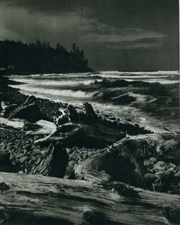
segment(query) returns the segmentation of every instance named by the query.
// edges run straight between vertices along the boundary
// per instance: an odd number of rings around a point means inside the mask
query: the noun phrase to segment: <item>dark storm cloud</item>
[[[139,55],[148,59],[148,68],[154,65],[155,54],[159,56],[163,55],[164,61],[157,59],[161,63],[160,68],[170,58],[167,54],[172,56],[172,64],[177,66],[178,36],[179,21],[178,12],[178,0],[5,0],[0,0],[1,17],[0,30],[0,39],[21,40],[24,42],[33,42],[37,39],[49,41],[53,47],[58,42],[69,50],[73,42],[77,43],[80,47],[84,49],[86,57],[89,59],[90,65],[95,69],[107,69],[106,64],[110,70],[127,66],[127,70],[131,69],[130,60],[137,56],[135,50],[137,49]],[[143,63],[141,60],[136,59],[137,67],[141,68]],[[120,57],[125,57],[120,63],[118,59]],[[136,66],[132,62],[132,69]],[[148,53],[149,49],[152,52]],[[94,55],[97,58],[94,60]]]
[[[36,40],[37,38],[43,40],[50,41],[54,46],[57,42],[61,42],[67,46],[72,44],[74,42],[78,42],[79,36],[83,34],[87,31],[91,31],[93,26],[97,22],[92,18],[87,18],[80,16],[77,12],[73,11],[69,11],[56,14],[52,14],[40,13],[37,11],[29,11],[29,8],[25,7],[17,7],[16,2],[12,2],[8,4],[4,4],[4,10],[2,11],[3,23],[0,24],[1,34],[0,32],[1,39],[20,39],[24,41],[31,42]],[[13,7],[15,3],[16,7]]]

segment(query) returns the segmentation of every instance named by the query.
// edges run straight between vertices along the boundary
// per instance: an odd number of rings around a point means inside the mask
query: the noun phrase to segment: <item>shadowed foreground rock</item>
[[[24,175],[9,173],[1,173],[0,174],[0,216],[1,224],[54,224],[102,224],[106,225],[115,224],[135,224],[139,225],[150,224],[156,225],[171,224],[179,224],[180,196],[147,191],[139,188],[129,187],[120,182],[118,187],[121,187],[121,191],[118,191],[117,184],[111,183],[111,187],[116,187],[111,190],[105,187],[100,183],[94,183],[86,181],[59,179],[59,178],[46,177],[39,175]],[[122,187],[126,188],[129,191],[124,194]],[[131,194],[131,191],[136,192],[136,196]]]

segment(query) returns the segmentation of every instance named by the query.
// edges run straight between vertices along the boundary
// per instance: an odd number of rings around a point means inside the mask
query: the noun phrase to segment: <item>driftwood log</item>
[[[34,97],[29,97],[26,101],[14,111],[10,113],[8,118],[1,118],[0,123],[10,126],[16,126],[19,121],[19,128],[24,128],[27,124],[31,130],[28,134],[34,135],[35,139],[30,142],[31,144],[24,142],[25,146],[18,145],[18,149],[19,157],[15,150],[12,155],[11,143],[7,146],[12,156],[17,159],[12,162],[18,162],[24,173],[29,173],[31,174],[0,173],[0,224],[27,224],[31,225],[46,224],[82,224],[86,225],[95,224],[114,225],[118,224],[141,225],[180,224],[180,196],[175,194],[162,193],[145,190],[147,184],[144,182],[148,175],[158,177],[154,174],[147,173],[144,163],[150,160],[150,157],[156,157],[157,161],[162,163],[162,150],[165,154],[171,149],[172,143],[176,150],[180,143],[178,139],[174,143],[171,139],[167,141],[159,135],[155,134],[134,136],[125,136],[128,124],[123,127],[116,124],[110,123],[97,116],[90,104],[84,103],[84,110],[74,117],[77,119],[73,121],[72,112],[68,115],[71,119],[67,118],[63,119],[60,117],[55,124],[42,120],[41,113],[37,114],[38,106]],[[98,150],[98,146],[94,151],[88,150],[86,154],[79,158],[81,151],[77,152],[73,149],[70,155],[67,149],[69,142],[73,142],[73,146],[83,139],[88,142],[87,146],[94,142],[104,143],[105,147],[109,143],[113,144],[106,148]],[[9,160],[9,152],[3,151],[0,156],[0,161],[4,162]],[[64,179],[37,175],[39,173],[45,175],[61,177],[69,177],[74,176],[77,180]],[[179,177],[175,177],[178,172],[178,163],[175,171],[172,175],[179,185]],[[36,138],[39,134],[47,135],[46,137]],[[28,171],[25,166],[33,164]],[[17,117],[25,120],[15,121]],[[134,186],[145,187],[143,189]],[[68,165],[71,170],[67,171]],[[163,163],[169,166],[170,163]],[[26,134],[23,138],[28,138]],[[173,172],[175,167],[172,165]],[[9,135],[10,139],[13,133]],[[43,143],[48,141],[51,143]],[[61,114],[63,117],[63,110]]]
[[[139,188],[129,187],[122,183],[112,183],[110,188],[103,187],[103,184],[77,180],[69,180],[38,175],[24,175],[9,173],[4,173],[0,172],[0,218],[1,224],[104,224],[108,225],[113,224],[119,224],[142,225],[146,224],[151,225],[169,224],[170,225],[179,224],[180,196],[147,191]]]
[[[0,124],[2,124],[10,127],[17,128],[22,128],[26,125],[25,124],[24,120],[20,119],[9,119],[1,117],[0,118]]]
[[[38,107],[37,100],[34,96],[28,96],[24,103],[19,106],[14,110],[8,113],[8,118],[2,118],[0,122],[16,128],[24,128],[24,123],[23,119],[27,120],[28,122],[35,123],[36,130],[28,131],[27,134],[30,135],[43,135],[47,134],[47,137],[41,138],[38,143],[46,141],[54,141],[63,140],[62,136],[53,137],[56,133],[56,126],[58,131],[62,133],[65,131],[61,131],[61,125],[65,126],[70,127],[71,123],[72,123],[74,127],[77,127],[77,129],[72,127],[72,130],[69,130],[65,136],[65,140],[70,139],[75,133],[75,139],[83,139],[81,138],[83,135],[84,140],[87,139],[89,143],[102,143],[104,142],[109,144],[117,141],[125,136],[125,132],[121,130],[120,126],[114,125],[106,124],[103,120],[98,117],[94,111],[91,105],[87,103],[85,103],[81,112],[81,113],[77,114],[76,110],[71,107],[68,109],[59,108],[58,112],[60,115],[53,124],[52,122],[43,120],[43,116]],[[18,118],[19,121],[14,120],[14,118]],[[76,118],[73,118],[73,115],[76,115]]]
[[[103,122],[102,120],[98,118],[91,105],[85,102],[84,107],[84,113],[79,115],[79,119],[76,123],[70,120],[71,114],[70,112],[63,112],[67,110],[59,109],[60,113],[61,111],[61,115],[60,117],[56,119],[55,123],[57,127],[56,130],[52,130],[52,132],[47,136],[36,141],[36,143],[46,142],[50,141],[63,141],[68,142],[66,141],[73,142],[74,140],[85,139],[90,139],[90,141],[99,142],[113,143],[122,138],[125,137],[125,133],[120,130],[118,126],[111,126],[111,127]],[[37,132],[33,133],[37,135]]]
[[[48,134],[47,135],[51,133],[56,130],[56,125],[54,123],[44,120],[40,120],[36,122],[37,128],[37,129],[27,131],[26,134],[27,135],[44,135]]]

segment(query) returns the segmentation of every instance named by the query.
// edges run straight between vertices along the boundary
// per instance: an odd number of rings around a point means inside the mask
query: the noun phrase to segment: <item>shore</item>
[[[155,74],[142,76],[142,74],[126,76],[122,75],[114,76],[105,72],[94,75],[92,74],[64,74],[59,76],[58,74],[30,76],[14,76],[9,79],[24,83],[12,87],[21,88],[21,92],[27,95],[33,95],[38,98],[46,98],[52,101],[60,102],[71,104],[78,110],[78,107],[82,107],[83,103],[87,101],[92,105],[95,112],[102,116],[106,116],[107,119],[111,118],[119,119],[123,123],[129,122],[133,125],[137,124],[147,130],[157,133],[163,133],[167,131],[169,132],[180,133],[179,108],[179,94],[178,74],[164,76]]]
[[[14,89],[7,86],[9,82],[7,79],[3,79],[0,87],[1,115],[0,119],[1,123],[0,134],[1,164],[0,171],[26,175],[31,174],[48,176],[66,179],[81,180],[89,182],[102,182],[108,185],[113,182],[119,182],[152,191],[180,195],[180,137],[178,133],[168,132],[158,134],[139,126],[131,123],[123,123],[115,118],[108,118],[102,115],[96,113],[90,104],[86,103],[77,111],[75,107],[67,104],[54,102],[47,100],[24,95]]]

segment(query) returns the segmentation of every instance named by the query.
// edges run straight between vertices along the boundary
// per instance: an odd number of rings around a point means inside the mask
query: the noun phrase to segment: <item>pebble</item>
[[[165,174],[169,176],[173,174],[173,171],[169,170],[168,170],[164,172],[166,173]]]
[[[179,177],[180,179],[180,171],[179,171],[173,175],[175,176],[173,177]]]
[[[70,148],[66,148],[67,155],[68,154],[69,154],[74,150]]]
[[[166,167],[166,165],[162,166],[161,166],[157,164],[154,165],[154,170],[157,171],[164,171]]]
[[[159,161],[155,164],[162,167],[165,166],[165,162],[163,161]]]
[[[171,167],[167,169],[167,172],[172,171],[172,172],[176,169],[173,167]]]
[[[152,157],[149,159],[152,163],[156,163],[157,161],[158,160],[154,157]]]
[[[145,179],[148,180],[153,180],[157,179],[157,175],[152,173],[146,173],[144,176]]]
[[[21,153],[19,154],[18,154],[14,157],[17,159],[25,155],[23,154],[25,153]]]
[[[29,156],[25,156],[23,157],[22,157],[18,160],[22,163],[25,162],[28,158],[29,160]]]
[[[73,160],[72,160],[68,162],[68,166],[73,167],[76,162]]]
[[[93,153],[89,151],[88,153],[88,157],[89,156],[93,155]]]
[[[27,149],[24,149],[23,153],[26,154],[27,154]]]
[[[147,167],[150,166],[150,161],[146,159],[147,160],[144,160],[143,164],[145,164],[143,165]]]
[[[157,174],[158,176],[163,174],[163,171],[159,171],[155,172],[156,176]]]
[[[176,168],[177,166],[175,164],[171,163],[169,163],[170,166]]]

